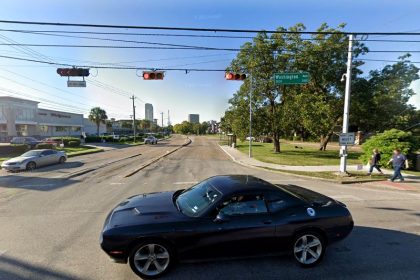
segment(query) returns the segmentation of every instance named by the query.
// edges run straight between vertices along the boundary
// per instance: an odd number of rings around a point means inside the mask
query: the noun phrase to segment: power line
[[[176,27],[148,26],[120,25],[91,24],[73,23],[60,23],[46,22],[26,21],[22,21],[0,20],[0,23],[11,24],[32,25],[55,26],[79,27],[98,28],[130,29],[158,30],[185,31],[191,31],[198,32],[196,31],[209,32],[218,32],[241,33],[257,33],[262,32],[272,34],[325,34],[366,35],[420,35],[420,33],[416,32],[349,32],[327,31],[302,31],[280,30],[264,30],[242,29],[231,29],[209,28]]]

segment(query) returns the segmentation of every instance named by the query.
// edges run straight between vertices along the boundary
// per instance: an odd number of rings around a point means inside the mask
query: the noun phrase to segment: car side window
[[[271,193],[267,195],[267,202],[268,208],[270,212],[277,212],[287,208],[295,204],[295,201],[291,199],[286,195],[281,194],[277,193]]]
[[[55,152],[51,151],[44,151],[40,154],[44,156],[46,156],[51,155]]]
[[[264,200],[262,195],[237,195],[239,196],[234,196],[228,200],[222,203],[220,211],[222,213],[229,216],[240,215],[250,214],[267,213],[268,211]]]

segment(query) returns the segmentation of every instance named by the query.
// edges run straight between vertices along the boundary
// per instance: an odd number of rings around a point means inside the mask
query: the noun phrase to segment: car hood
[[[6,161],[6,163],[13,163],[20,162],[31,159],[35,159],[37,157],[23,157],[22,156],[18,157],[12,158]]]
[[[105,226],[111,228],[133,225],[141,225],[156,224],[179,221],[186,220],[186,216],[179,212],[173,202],[173,196],[174,192],[161,192],[157,193],[153,193],[137,195],[129,198],[118,205],[112,212]]]

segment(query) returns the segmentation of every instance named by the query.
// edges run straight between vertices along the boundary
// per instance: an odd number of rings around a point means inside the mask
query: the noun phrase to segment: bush
[[[0,155],[4,156],[5,155],[10,155],[21,154],[29,150],[29,149],[28,145],[20,144],[16,145],[4,145],[6,146],[0,145]]]
[[[55,148],[53,144],[49,143],[40,143],[36,145],[36,149],[53,149]]]
[[[371,137],[365,142],[362,146],[363,153],[360,158],[365,164],[370,160],[372,153],[373,149],[378,148],[381,154],[380,164],[385,165],[389,160],[392,156],[393,150],[399,148],[403,154],[408,155],[412,154],[419,149],[420,145],[419,141],[414,137],[413,137],[411,132],[405,132],[400,130],[394,129],[384,131],[384,132]],[[413,161],[409,165],[413,168]]]
[[[51,139],[58,141],[60,143],[62,143],[63,142],[65,146],[69,146],[69,142],[73,141],[78,142],[78,144],[77,146],[81,145],[80,144],[80,139],[76,137],[52,137]]]
[[[79,147],[80,145],[80,141],[69,141],[67,146],[70,147]]]

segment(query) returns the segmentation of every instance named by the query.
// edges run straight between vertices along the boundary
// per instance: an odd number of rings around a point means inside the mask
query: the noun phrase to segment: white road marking
[[[0,250],[0,256],[1,256],[7,252],[7,250]]]
[[[360,198],[352,195],[330,195],[330,197],[337,200],[352,201],[362,201],[364,200]]]
[[[188,182],[176,182],[173,184],[177,185],[192,184],[194,184],[198,182],[196,181],[192,181]]]
[[[116,182],[111,182],[110,185],[122,185],[126,183]]]

